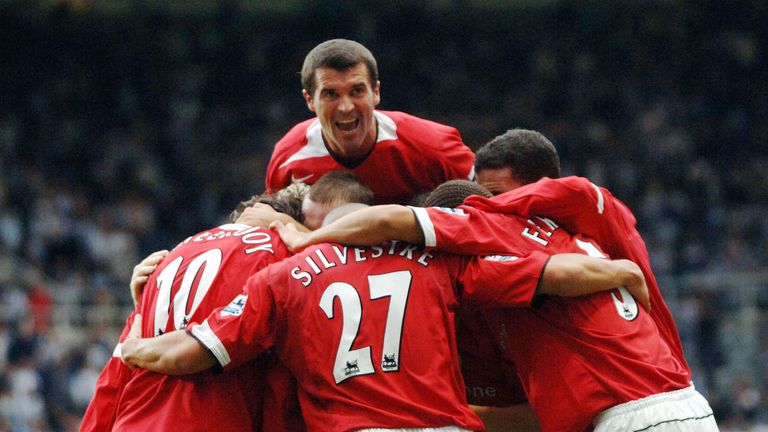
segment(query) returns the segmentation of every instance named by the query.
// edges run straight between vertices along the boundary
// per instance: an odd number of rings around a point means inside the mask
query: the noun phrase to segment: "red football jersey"
[[[468,199],[466,204],[485,211],[518,214],[523,216],[534,215],[544,215],[555,220],[568,231],[582,233],[596,240],[611,257],[628,259],[636,263],[643,271],[649,291],[652,306],[651,315],[658,327],[662,337],[669,345],[676,359],[684,365],[690,375],[690,370],[685,359],[679,333],[652,270],[646,245],[636,227],[636,220],[629,208],[606,189],[595,185],[585,178],[575,177],[567,177],[559,179],[544,179],[490,199],[475,196]]]
[[[337,162],[329,153],[324,143],[319,119],[311,119],[298,124],[276,144],[267,170],[266,189],[272,193],[299,180],[311,185],[326,172],[337,170],[351,172],[372,189],[378,204],[393,203],[407,203],[420,192],[431,190],[445,181],[455,179],[474,179],[474,152],[463,143],[458,131],[454,128],[399,112],[375,111],[378,128],[376,145],[365,160],[355,167],[346,167]]]
[[[128,335],[136,311],[132,311],[127,319],[111,358],[107,362],[98,378],[95,391],[82,420],[80,428],[80,432],[91,432],[110,431],[115,421],[118,403],[124,388],[132,376],[132,370],[122,363],[120,349],[122,343]]]
[[[281,260],[290,254],[276,233],[266,229],[234,224],[228,224],[190,236],[167,255],[152,275],[145,287],[140,308],[143,318],[142,337],[152,337],[172,330],[185,328],[190,321],[203,319],[216,308],[226,304],[241,291],[248,277],[270,264]],[[185,376],[170,376],[139,369],[124,388],[118,409],[114,430],[174,430],[197,431],[222,430],[260,430],[266,365],[266,359],[257,359],[225,373],[213,370]]]
[[[534,307],[490,311],[485,315],[492,339],[497,341],[504,358],[513,362],[530,403],[544,431],[585,430],[598,413],[609,407],[655,394],[688,387],[689,376],[685,365],[677,360],[652,319],[623,287],[589,296],[567,298],[552,296],[543,296]],[[569,235],[550,219],[534,217],[528,219],[510,214],[484,212],[468,206],[462,206],[458,209],[413,209],[425,233],[425,239],[434,246],[451,250],[459,247],[467,253],[499,253],[506,249],[515,254],[524,249],[555,253],[583,253],[593,256],[605,256],[587,237]]]
[[[238,365],[274,346],[278,356],[297,378],[302,411],[309,430],[347,431],[365,428],[417,428],[455,425],[470,430],[482,430],[482,424],[468,406],[456,352],[454,312],[460,301],[480,306],[496,305],[527,306],[531,301],[549,256],[539,253],[517,256],[462,257],[448,254],[431,254],[411,245],[394,242],[379,247],[357,248],[328,244],[314,246],[257,274],[248,282],[246,290],[228,306],[215,312],[202,324],[191,327],[192,334],[211,350],[222,366]]]

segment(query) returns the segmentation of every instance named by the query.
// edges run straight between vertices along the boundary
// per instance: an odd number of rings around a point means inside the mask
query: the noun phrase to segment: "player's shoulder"
[[[285,151],[290,151],[291,148],[304,145],[306,143],[306,139],[307,132],[312,123],[318,121],[317,118],[314,117],[298,123],[291,128],[275,145],[274,153],[280,154],[278,153]]]
[[[405,128],[409,130],[413,129],[422,132],[437,131],[443,133],[458,133],[457,129],[451,126],[431,120],[420,117],[407,113],[399,111],[376,111],[377,114],[387,117],[397,125],[398,129]]]
[[[457,151],[464,152],[474,157],[472,150],[463,143],[460,134],[456,128],[402,112],[390,111],[376,111],[377,119],[380,125],[380,138],[383,130],[385,136],[392,136],[399,143],[398,148],[403,151],[409,149],[423,155],[430,155],[439,159],[445,158],[446,150],[452,154]]]

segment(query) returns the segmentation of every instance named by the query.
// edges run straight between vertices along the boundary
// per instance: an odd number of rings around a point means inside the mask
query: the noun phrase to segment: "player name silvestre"
[[[434,256],[422,250],[418,246],[393,240],[389,245],[364,248],[334,245],[330,246],[334,253],[327,256],[322,249],[315,249],[314,254],[308,254],[304,259],[307,266],[302,265],[292,268],[290,273],[293,278],[300,281],[305,287],[312,283],[312,275],[319,275],[323,270],[353,262],[360,262],[385,256],[397,255],[407,260],[415,262],[426,267],[430,264],[428,260]]]

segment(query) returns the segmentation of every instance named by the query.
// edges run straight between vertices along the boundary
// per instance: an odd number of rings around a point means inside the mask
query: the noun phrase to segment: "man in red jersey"
[[[233,222],[197,234],[186,239],[167,255],[162,251],[151,255],[136,267],[134,275],[144,267],[155,271],[148,281],[138,309],[146,318],[144,331],[146,335],[155,335],[186,327],[190,320],[202,318],[218,306],[227,304],[239,291],[241,286],[251,274],[290,255],[274,233],[267,229],[249,226],[248,208],[256,202],[300,219],[301,196],[283,198],[259,197],[241,204],[231,218]],[[225,374],[211,372],[184,379],[142,371],[132,373],[120,360],[120,344],[114,356],[105,367],[98,381],[96,391],[82,422],[80,431],[129,430],[170,430],[178,427],[188,431],[223,430],[262,430],[262,403],[268,359],[257,359]],[[281,429],[302,430],[301,424],[281,424]],[[124,341],[133,318],[132,314],[120,339]],[[199,412],[209,413],[200,417]]]
[[[626,285],[641,292],[645,287],[637,267],[627,261],[611,261],[570,253],[551,257],[537,252],[479,258],[428,253],[412,245],[395,242],[369,248],[349,248],[329,243],[308,249],[253,276],[240,296],[227,307],[214,312],[201,325],[192,325],[187,332],[174,332],[157,338],[139,340],[129,337],[122,348],[123,359],[128,363],[166,373],[192,373],[218,364],[228,370],[272,347],[298,380],[302,410],[309,430],[338,431],[374,429],[429,428],[446,431],[481,430],[483,426],[466,404],[465,390],[459,369],[454,332],[454,313],[459,301],[485,307],[498,305],[529,306],[535,294],[560,293],[574,295]]]
[[[671,347],[676,358],[690,373],[678,331],[651,268],[648,252],[643,239],[636,227],[637,221],[630,209],[606,189],[595,185],[583,178],[571,177],[555,180],[560,177],[559,159],[554,145],[539,132],[522,129],[512,129],[492,140],[478,149],[475,166],[477,174],[477,181],[499,197],[489,200],[470,198],[466,204],[485,211],[516,214],[522,216],[543,215],[554,219],[568,231],[582,233],[594,239],[611,257],[630,259],[641,267],[648,284],[653,308],[651,314],[659,329],[662,337]]]
[[[620,290],[609,297],[598,295],[576,299],[548,298],[530,310],[498,310],[484,315],[485,331],[499,344],[501,376],[509,381],[509,368],[520,377],[530,404],[537,414],[542,430],[583,430],[594,425],[596,430],[640,430],[654,424],[656,430],[682,430],[699,431],[718,430],[711,409],[705,399],[690,386],[690,373],[662,332],[664,328],[653,314],[657,304],[664,305],[656,286],[658,296],[652,296],[653,307],[649,315],[644,313],[634,304],[633,298]],[[506,229],[542,247],[559,249],[550,242],[549,233],[558,230],[557,225],[547,218],[542,236],[514,225],[509,213]],[[489,235],[469,248],[474,251],[496,250],[508,242],[509,238],[493,239],[499,233],[498,228],[489,226]],[[447,220],[443,224],[435,219],[444,218],[442,212],[434,212],[435,217],[423,222],[424,226],[445,226],[455,222]],[[464,201],[477,207],[494,200],[472,195]],[[443,242],[453,243],[463,234],[451,228]],[[559,198],[555,206],[549,199],[550,207],[560,208],[568,193],[548,195]],[[473,377],[463,368],[469,386],[473,385]],[[480,386],[493,386],[493,382],[480,379]],[[588,250],[589,255],[598,256],[598,250]],[[441,236],[435,232],[434,239]]]
[[[269,192],[299,181],[312,184],[324,173],[335,170],[351,171],[373,190],[377,203],[407,203],[420,192],[432,189],[444,181],[452,179],[474,179],[474,153],[464,144],[457,129],[400,112],[375,110],[380,102],[380,86],[376,61],[368,49],[355,41],[336,39],[322,42],[306,56],[302,69],[302,92],[308,107],[317,117],[294,126],[276,145],[267,170],[266,187]]]

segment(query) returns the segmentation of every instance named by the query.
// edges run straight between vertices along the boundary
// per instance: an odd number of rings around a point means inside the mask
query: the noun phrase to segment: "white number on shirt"
[[[185,328],[189,318],[195,311],[209,290],[220,268],[223,255],[221,249],[211,249],[196,257],[188,266],[184,273],[178,290],[173,299],[173,321],[175,330]],[[184,259],[180,256],[166,266],[157,278],[157,282],[159,291],[156,304],[154,321],[155,325],[155,336],[162,334],[166,329],[169,319],[172,288],[174,281]],[[197,286],[191,307],[187,310],[188,300],[195,281],[197,281]],[[202,274],[198,275],[202,269]]]
[[[351,350],[352,346],[358,333],[362,318],[362,303],[358,292],[352,285],[337,281],[328,286],[321,297],[319,305],[329,319],[334,319],[334,298],[339,298],[343,319],[342,332],[333,368],[334,377],[337,384],[351,377],[375,373],[371,353],[371,346]],[[400,346],[403,323],[412,276],[409,271],[399,271],[380,275],[367,276],[372,301],[390,296],[390,301],[384,335],[381,359],[381,369],[385,372],[399,371],[400,353]]]
[[[618,290],[619,297],[617,297],[615,293],[611,292],[612,299],[617,312],[620,317],[628,321],[634,320],[638,315],[639,309],[637,303],[631,294],[623,287],[619,287]]]
[[[622,287],[617,288],[618,298],[615,292],[611,292],[611,296],[618,315],[622,318],[628,321],[634,320],[638,315],[638,311],[639,311],[637,303],[629,291]],[[578,247],[585,251],[589,256],[594,257],[605,258],[604,254],[597,249],[594,244],[575,239]]]

